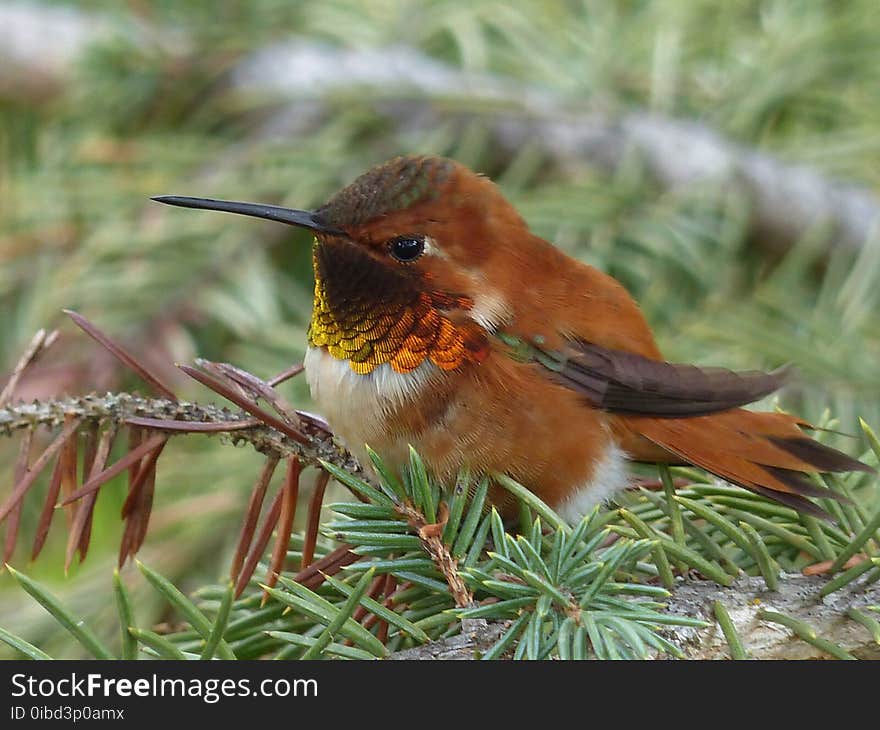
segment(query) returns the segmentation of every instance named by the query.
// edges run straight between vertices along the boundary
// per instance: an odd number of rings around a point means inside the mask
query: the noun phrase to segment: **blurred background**
[[[800,376],[781,396],[781,404],[819,423],[832,416],[841,432],[858,433],[858,416],[880,427],[880,242],[876,225],[880,202],[880,9],[875,0],[551,0],[529,3],[483,0],[164,0],[0,1],[0,386],[37,328],[61,328],[62,337],[24,379],[18,394],[27,399],[144,388],[66,320],[60,309],[75,308],[128,345],[188,399],[215,399],[172,367],[197,357],[232,362],[266,378],[302,358],[311,303],[310,236],[297,229],[228,216],[170,209],[148,202],[149,195],[172,193],[251,200],[309,209],[373,164],[399,154],[440,152],[493,177],[539,235],[619,278],[642,304],[668,359],[743,368],[796,364]],[[226,573],[259,456],[205,436],[174,439],[160,464],[155,511],[142,558],[187,592]],[[28,566],[26,538],[11,562],[44,582],[103,634],[102,616],[112,616],[111,579],[120,533],[123,483],[101,490],[88,560],[63,575],[64,534],[57,524],[39,561]],[[53,653],[63,641],[52,619],[4,573],[0,575],[0,624]],[[162,608],[137,571],[126,569],[143,626],[163,619]],[[0,439],[0,475],[10,483],[16,439]],[[21,534],[32,536],[44,488],[26,504]],[[295,380],[283,387],[288,399],[308,409],[306,383]],[[856,438],[837,442],[854,455],[864,447]]]

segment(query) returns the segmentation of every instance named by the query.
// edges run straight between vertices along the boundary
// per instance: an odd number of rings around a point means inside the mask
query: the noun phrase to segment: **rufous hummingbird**
[[[313,212],[258,204],[173,196],[153,198],[170,205],[238,213],[306,228],[313,232],[314,300],[304,366],[311,393],[335,433],[364,464],[367,443],[393,467],[407,463],[411,443],[438,480],[450,480],[463,465],[480,474],[506,473],[573,522],[629,484],[627,460],[696,465],[723,479],[805,512],[826,514],[806,497],[837,495],[810,479],[811,472],[872,471],[868,466],[805,435],[806,422],[789,414],[745,411],[742,407],[778,389],[785,372],[740,372],[665,362],[640,308],[619,282],[595,268],[577,261],[534,234],[492,181],[447,158],[399,157],[366,172]],[[491,493],[496,504],[510,516],[503,489]]]

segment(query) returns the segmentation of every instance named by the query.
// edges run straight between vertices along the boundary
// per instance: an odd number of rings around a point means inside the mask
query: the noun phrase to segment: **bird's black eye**
[[[407,235],[392,239],[389,243],[389,250],[392,256],[400,262],[409,263],[421,256],[425,249],[425,241],[423,236]]]

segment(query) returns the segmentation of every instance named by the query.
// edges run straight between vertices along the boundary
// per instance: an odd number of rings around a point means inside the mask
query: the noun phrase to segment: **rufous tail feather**
[[[827,512],[806,498],[819,497],[847,501],[840,493],[818,485],[809,475],[816,473],[862,471],[873,472],[872,468],[837,450],[819,443],[805,434],[802,429],[812,427],[806,422],[788,414],[756,412],[737,409],[706,416],[676,419],[635,416],[625,418],[627,428],[670,453],[723,479],[775,500],[796,510],[829,519]],[[637,452],[632,458],[640,459]]]

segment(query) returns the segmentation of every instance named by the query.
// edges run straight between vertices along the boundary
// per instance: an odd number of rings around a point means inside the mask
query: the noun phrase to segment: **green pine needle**
[[[86,624],[63,605],[46,587],[22,573],[7,565],[6,568],[19,585],[49,612],[58,623],[63,627],[96,659],[112,659],[113,655]]]

